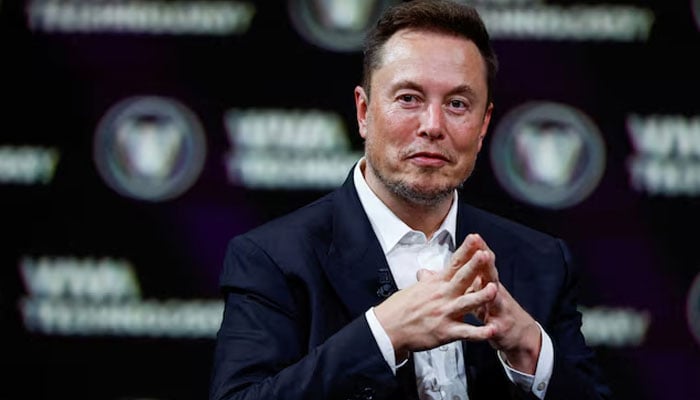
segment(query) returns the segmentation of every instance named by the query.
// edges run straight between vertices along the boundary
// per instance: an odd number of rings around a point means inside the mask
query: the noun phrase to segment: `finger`
[[[509,308],[508,305],[513,300],[510,294],[504,286],[499,282],[497,285],[497,293],[494,301],[490,302],[486,308],[486,312],[492,315],[501,314],[504,310]]]
[[[455,251],[451,257],[450,262],[443,275],[447,280],[451,279],[458,270],[472,258],[474,252],[478,250],[477,243],[480,238],[478,234],[468,234],[462,243]]]
[[[455,337],[460,339],[472,341],[483,341],[492,339],[496,335],[497,327],[493,324],[486,324],[481,326],[477,326],[465,323],[459,323],[450,328],[450,334]]]
[[[472,283],[467,289],[465,293],[468,293],[476,291],[482,288],[483,284],[481,275],[477,275],[474,279]]]
[[[498,288],[497,284],[490,282],[483,288],[477,291],[461,295],[453,301],[452,307],[453,313],[451,314],[462,316],[468,313],[473,312],[493,301],[497,294]]]
[[[482,250],[478,250],[464,266],[455,273],[450,282],[450,289],[455,294],[463,294],[468,292],[477,276],[481,276],[481,281],[486,282],[493,281],[495,267],[494,263],[495,257],[492,253]]]
[[[419,281],[426,280],[439,274],[431,270],[427,269],[419,269],[416,273],[416,279]]]
[[[487,252],[491,254],[492,258],[491,266],[493,267],[486,270],[487,274],[485,275],[486,280],[496,282],[498,281],[498,273],[495,267],[495,254],[490,248],[480,235],[474,233],[472,238],[473,244],[476,253],[477,250],[482,250]]]
[[[473,241],[473,245],[475,248],[487,250],[488,246],[483,238],[477,233],[470,234],[471,238],[472,243]]]

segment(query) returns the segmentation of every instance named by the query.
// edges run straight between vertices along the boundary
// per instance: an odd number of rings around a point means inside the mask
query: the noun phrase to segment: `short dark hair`
[[[404,29],[423,30],[460,36],[472,41],[479,50],[486,63],[487,77],[487,99],[490,103],[493,98],[493,88],[498,67],[498,61],[491,44],[489,35],[483,22],[476,9],[468,5],[449,0],[412,0],[392,6],[386,9],[374,27],[369,31],[365,40],[363,53],[364,55],[362,85],[369,97],[372,73],[381,65],[381,51],[385,43],[398,31]]]

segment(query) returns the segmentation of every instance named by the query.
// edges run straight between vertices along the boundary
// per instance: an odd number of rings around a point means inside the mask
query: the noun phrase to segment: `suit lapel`
[[[390,273],[389,268],[380,245],[362,206],[354,187],[352,171],[341,188],[336,191],[333,200],[332,240],[327,260],[324,266],[327,275],[336,292],[354,319],[371,307],[379,303],[390,294],[396,291],[396,286]]]
[[[458,210],[456,236],[457,236],[455,246],[459,247],[462,243],[467,235],[471,233],[478,233],[496,255],[496,269],[497,267],[500,282],[511,291],[513,287],[513,271],[514,263],[513,252],[509,250],[510,244],[493,228],[493,223],[486,215],[481,212],[477,212],[470,206],[460,201]]]

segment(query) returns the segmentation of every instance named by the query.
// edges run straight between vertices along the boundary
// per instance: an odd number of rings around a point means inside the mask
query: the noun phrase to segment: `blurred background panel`
[[[361,78],[361,38],[384,8],[402,0],[209,0],[13,0],[0,0],[0,122],[0,222],[4,233],[0,253],[0,363],[11,374],[0,387],[0,397],[10,399],[201,399],[207,396],[214,340],[223,308],[216,283],[228,239],[321,196],[338,186],[363,152],[354,114],[353,90]],[[473,175],[461,193],[476,205],[566,239],[581,271],[580,301],[586,339],[594,347],[618,399],[700,399],[700,254],[697,250],[700,212],[700,0],[607,1],[465,0],[479,8],[491,33],[501,64],[490,131]]]

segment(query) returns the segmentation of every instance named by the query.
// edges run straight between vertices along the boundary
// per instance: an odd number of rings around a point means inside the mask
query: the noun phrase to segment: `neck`
[[[412,203],[402,199],[396,199],[396,196],[392,196],[390,200],[382,199],[392,211],[399,218],[411,228],[423,232],[429,239],[436,232],[443,222],[449,211],[453,199],[453,195],[438,204],[429,206]]]
[[[454,195],[449,196],[435,204],[426,205],[411,201],[393,192],[377,179],[375,174],[367,171],[367,165],[361,165],[363,174],[368,185],[381,201],[400,219],[412,229],[423,232],[430,239],[441,225],[448,213],[454,199]]]

